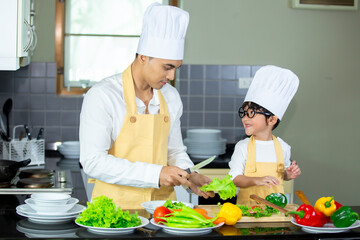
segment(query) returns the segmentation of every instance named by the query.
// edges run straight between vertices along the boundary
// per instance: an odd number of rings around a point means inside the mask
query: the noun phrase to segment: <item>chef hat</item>
[[[189,13],[177,7],[166,5],[162,5],[158,3],[152,3],[146,10],[143,21],[142,31],[139,42],[137,53],[140,54],[152,57],[173,60],[183,60],[184,45],[186,32],[189,21]]]
[[[247,94],[245,98],[244,102],[253,102],[265,108],[271,112],[281,120],[290,102],[298,89],[299,81],[298,77],[291,71],[287,69],[282,68],[275,66],[268,65],[261,68],[257,71],[248,90]]]

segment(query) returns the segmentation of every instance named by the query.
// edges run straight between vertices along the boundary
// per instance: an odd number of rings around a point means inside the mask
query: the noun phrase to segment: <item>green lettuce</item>
[[[169,199],[162,205],[165,207],[169,209],[182,209],[185,205],[181,202],[174,202],[170,199]]]
[[[236,196],[236,187],[231,179],[232,176],[230,175],[226,175],[226,177],[221,180],[220,180],[217,178],[213,179],[208,185],[205,185],[201,187],[200,188],[201,191],[211,191],[218,192],[221,199],[225,200]]]
[[[77,223],[82,224],[87,226],[109,228],[122,228],[133,227],[137,226],[141,224],[141,220],[138,216],[138,213],[133,214],[129,214],[129,211],[123,211],[113,203],[112,199],[105,196],[99,196],[93,200],[93,203],[87,203],[87,208],[83,212],[79,214],[78,218],[76,220]]]

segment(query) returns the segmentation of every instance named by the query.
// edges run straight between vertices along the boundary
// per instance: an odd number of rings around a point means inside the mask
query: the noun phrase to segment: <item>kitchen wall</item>
[[[191,113],[199,111],[202,116],[198,118],[205,125],[207,121],[219,121],[219,126],[223,127],[219,115],[212,118],[208,116],[214,112],[206,110],[208,100],[213,97],[220,107],[224,107],[222,98],[228,97],[221,92],[228,79],[220,77],[216,80],[207,78],[207,71],[213,68],[218,69],[220,74],[224,74],[223,69],[244,66],[252,67],[273,64],[291,69],[300,77],[300,87],[275,134],[281,137],[292,146],[292,158],[298,161],[303,173],[295,182],[295,189],[304,191],[313,204],[319,196],[333,196],[345,205],[360,205],[360,192],[352,188],[359,180],[360,161],[359,140],[360,130],[358,126],[360,94],[358,92],[360,88],[360,27],[360,11],[336,11],[294,9],[289,6],[290,1],[278,0],[225,0],[181,0],[182,7],[190,13],[190,22],[186,38],[184,66],[187,70],[182,70],[178,85],[186,108],[183,123],[187,126],[198,119]],[[34,62],[50,64],[54,63],[53,26],[55,15],[55,0],[35,0],[37,12],[35,21],[39,35],[39,44],[33,58]],[[208,85],[219,86],[219,95],[206,95]],[[192,105],[196,101],[195,97],[199,98],[205,108],[196,111]],[[203,70],[204,78],[196,79],[190,77],[193,69],[195,73]],[[241,101],[241,96],[245,93],[239,93],[233,101]],[[241,133],[235,133],[235,142]],[[227,100],[232,101],[230,95]]]

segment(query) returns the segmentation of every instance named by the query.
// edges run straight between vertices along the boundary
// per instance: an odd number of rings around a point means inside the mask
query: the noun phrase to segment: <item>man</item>
[[[140,203],[152,200],[176,199],[173,186],[186,185],[195,193],[206,198],[215,194],[200,191],[199,187],[210,182],[209,178],[196,173],[189,174],[183,170],[193,165],[182,142],[180,123],[180,118],[182,114],[182,104],[178,91],[167,83],[175,78],[175,69],[181,66],[183,57],[185,35],[189,19],[188,13],[177,7],[161,5],[156,2],[147,8],[144,17],[142,31],[135,60],[123,73],[105,79],[90,89],[84,99],[80,120],[80,136],[81,152],[80,161],[86,174],[96,179],[92,198],[103,195],[113,198],[114,202],[124,209],[133,209],[140,208]]]

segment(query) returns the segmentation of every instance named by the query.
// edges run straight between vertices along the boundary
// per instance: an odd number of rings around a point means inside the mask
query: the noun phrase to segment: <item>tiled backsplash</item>
[[[10,71],[0,71],[0,110],[8,97],[13,99],[13,107],[10,117],[10,127],[18,125],[28,124],[33,134],[35,136],[41,127],[45,127],[44,136],[47,142],[73,140],[78,140],[79,124],[79,116],[83,98],[79,96],[73,97],[56,95],[56,63],[35,62],[14,72]],[[182,118],[182,125],[183,137],[186,138],[186,130],[192,128],[214,128],[222,130],[222,137],[227,139],[231,143],[236,142],[244,137],[244,130],[237,113],[238,109],[242,103],[247,90],[238,88],[238,77],[252,77],[260,66],[203,65],[183,65],[180,69],[176,82],[176,86],[180,93],[184,106],[184,112]],[[4,121],[6,117],[1,113]]]

